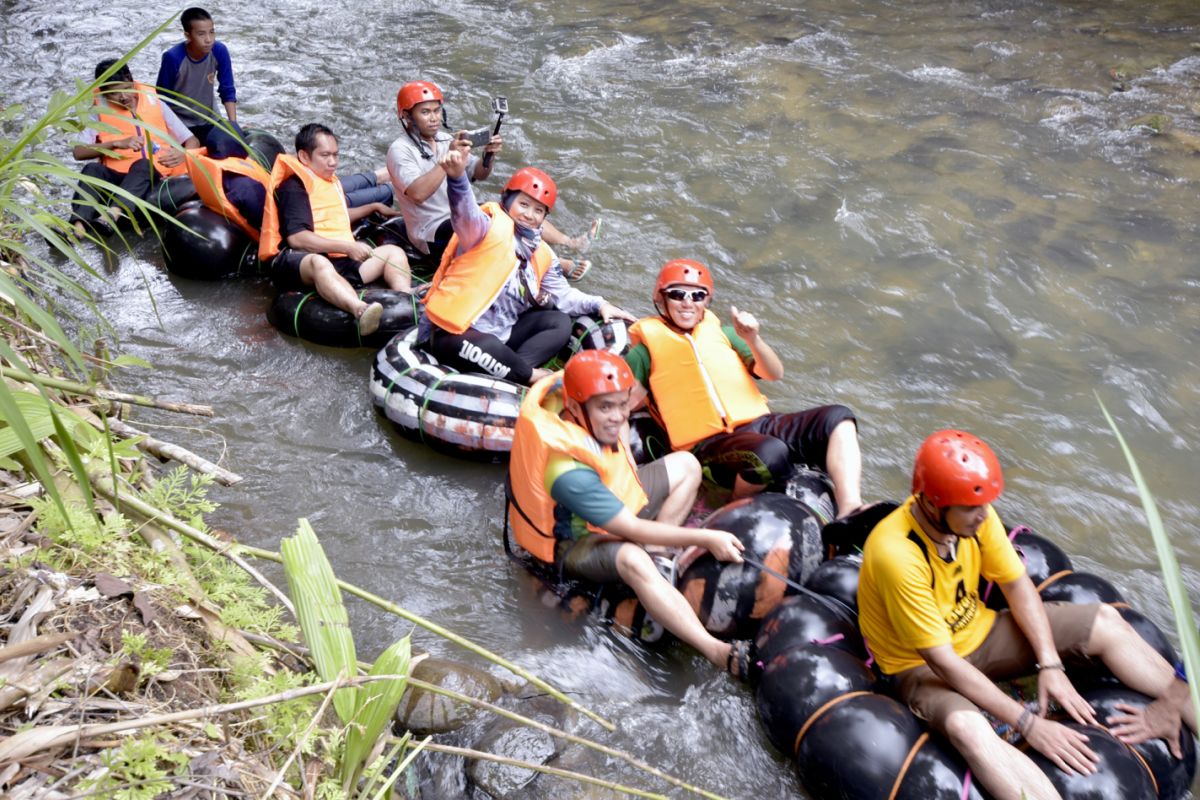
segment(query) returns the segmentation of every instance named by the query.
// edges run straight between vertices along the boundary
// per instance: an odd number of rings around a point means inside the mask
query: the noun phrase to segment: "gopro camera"
[[[485,126],[480,128],[466,131],[462,137],[468,140],[472,148],[484,146],[489,143],[492,136],[492,130],[490,126]]]

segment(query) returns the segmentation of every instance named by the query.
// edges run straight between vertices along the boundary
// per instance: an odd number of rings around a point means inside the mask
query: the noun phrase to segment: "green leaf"
[[[354,725],[348,727],[345,754],[342,765],[343,786],[350,792],[354,785],[378,739],[392,719],[406,687],[411,660],[411,636],[406,636],[389,647],[374,663],[369,674],[373,676],[386,675],[402,675],[404,678],[367,684],[360,688]]]
[[[1168,534],[1160,516],[1154,499],[1132,452],[1113,419],[1097,394],[1097,399],[1104,416],[1117,439],[1124,454],[1142,503],[1163,574],[1165,587],[1173,612],[1187,673],[1192,679],[1188,682],[1194,708],[1200,709],[1200,651],[1200,642],[1185,583]]]
[[[37,444],[38,439],[34,435],[22,414],[12,391],[5,382],[0,381],[0,414],[8,423],[10,428],[17,436],[36,476],[64,518],[69,519],[68,512],[51,474],[49,462]],[[0,338],[0,355],[19,365],[21,361],[4,340]]]
[[[141,358],[128,354],[124,354],[119,356],[111,362],[114,367],[135,367],[152,369],[153,365]]]
[[[280,547],[291,597],[306,641],[310,649],[319,675],[327,682],[343,677],[354,677],[357,673],[357,660],[348,618],[333,571],[312,527],[306,519],[300,519],[296,536],[282,539]],[[358,690],[352,687],[335,691],[332,704],[343,723],[348,725],[356,716]]]
[[[55,433],[55,429],[46,400],[39,395],[22,391],[11,392],[12,400],[19,415],[24,421],[35,440],[41,440]],[[19,434],[12,426],[8,414],[0,409],[0,420],[7,426],[0,429],[0,457],[8,457],[27,448],[22,441]]]

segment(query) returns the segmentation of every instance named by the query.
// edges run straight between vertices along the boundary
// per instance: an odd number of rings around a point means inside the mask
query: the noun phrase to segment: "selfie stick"
[[[503,118],[508,112],[507,97],[500,96],[493,99],[492,104],[493,109],[497,114],[497,119],[492,134],[493,136],[498,135],[502,122]],[[488,152],[484,154],[483,165],[484,169],[490,169],[494,156],[494,152]]]

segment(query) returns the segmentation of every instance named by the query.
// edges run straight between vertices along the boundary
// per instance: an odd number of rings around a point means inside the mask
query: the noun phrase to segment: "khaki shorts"
[[[596,583],[620,582],[616,561],[619,548],[630,543],[626,540],[601,534],[592,533],[572,541],[559,541],[556,548],[556,561],[564,577],[580,578]],[[648,502],[636,516],[643,519],[654,519],[660,511],[670,492],[670,481],[665,462],[660,459],[638,468],[639,479],[648,498]]]
[[[1003,681],[1029,675],[1035,671],[1037,660],[1034,651],[1009,611],[1005,610],[998,613],[993,626],[984,642],[964,659],[990,678]],[[891,678],[900,700],[908,705],[915,715],[923,719],[936,731],[945,734],[945,721],[952,712],[959,710],[979,710],[976,705],[951,688],[928,667],[923,665],[897,674]],[[1086,650],[1099,604],[1084,605],[1062,602],[1048,602],[1044,605],[1058,653],[1064,659],[1078,662],[1087,658]]]

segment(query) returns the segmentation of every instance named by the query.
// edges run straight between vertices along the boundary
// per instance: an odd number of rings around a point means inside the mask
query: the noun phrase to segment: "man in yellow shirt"
[[[1010,725],[1032,747],[1066,772],[1095,773],[1097,758],[1082,734],[1044,716],[1051,699],[1080,723],[1096,724],[1091,706],[1074,690],[1061,661],[1098,657],[1126,686],[1154,698],[1177,697],[1175,670],[1136,633],[1110,605],[1042,602],[991,504],[1003,491],[1003,476],[996,456],[984,442],[963,431],[943,430],[929,436],[917,452],[910,498],[872,530],[866,544],[858,591],[860,627],[880,667],[902,701],[958,749],[981,784],[997,800],[1059,798],[1050,781],[1026,755],[995,734],[981,710]],[[1195,731],[1195,709],[1176,702],[1166,720],[1154,725],[1130,726],[1122,739],[1130,743],[1156,737],[1178,738],[1180,717]],[[1038,709],[1028,709],[996,687],[992,679],[1010,679],[1038,672]],[[1010,608],[999,613],[985,607],[979,596],[980,577],[997,582]]]

